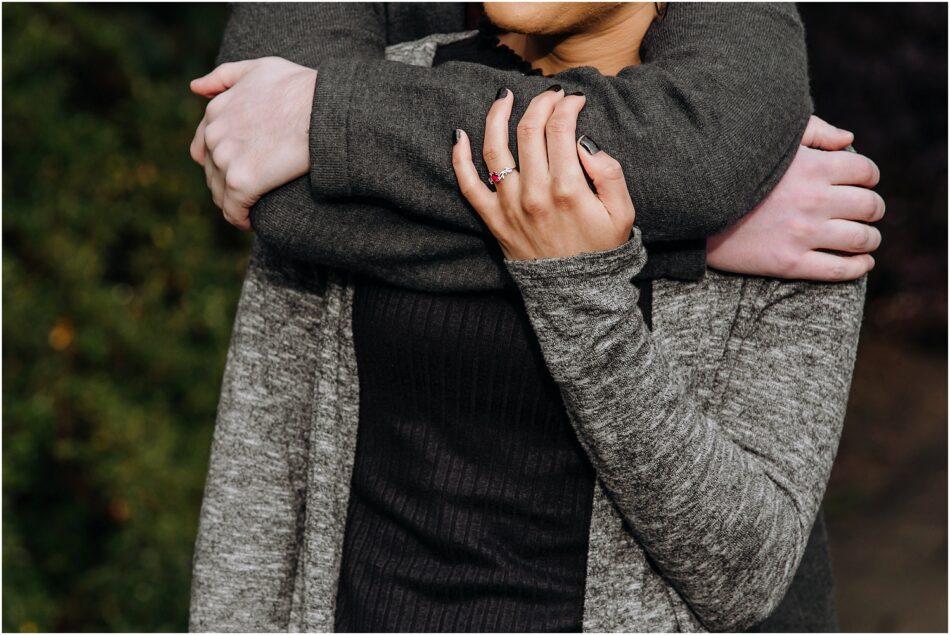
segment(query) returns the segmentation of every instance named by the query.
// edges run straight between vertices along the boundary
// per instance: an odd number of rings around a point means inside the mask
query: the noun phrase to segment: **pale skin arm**
[[[885,208],[882,199],[868,189],[877,184],[878,170],[867,157],[839,151],[854,140],[851,134],[814,118],[804,136],[802,147],[778,188],[736,225],[708,240],[708,265],[736,273],[828,281],[858,278],[874,266],[870,254],[881,243],[878,231],[864,223],[879,220]],[[192,158],[204,167],[211,195],[230,223],[243,230],[250,230],[249,210],[264,193],[306,174],[309,168],[308,144],[311,106],[318,72],[276,57],[223,64],[190,85],[193,92],[211,99],[191,145]],[[538,96],[540,109],[551,109],[541,126],[557,126],[561,118],[551,118],[556,98],[564,102],[557,111],[576,115],[583,103],[582,97],[565,97],[561,92]],[[574,125],[570,125],[570,145],[574,148]],[[526,112],[523,122],[540,115]],[[854,255],[826,254],[826,250]]]

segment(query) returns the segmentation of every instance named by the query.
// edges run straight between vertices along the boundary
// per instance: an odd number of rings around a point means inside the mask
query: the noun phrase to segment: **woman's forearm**
[[[637,237],[614,251],[555,260],[508,261],[509,269],[519,285],[548,366],[559,385],[574,426],[601,479],[642,545],[707,627],[718,630],[739,630],[768,615],[785,593],[803,551],[828,478],[843,419],[861,317],[864,281],[828,286],[814,284],[709,277],[681,299],[694,307],[699,303],[712,324],[697,323],[699,343],[704,332],[729,333],[714,381],[697,389],[697,377],[684,376],[668,358],[663,345],[664,335],[650,334],[637,307],[637,289],[628,281],[642,264],[643,250]],[[668,337],[692,337],[679,329]]]

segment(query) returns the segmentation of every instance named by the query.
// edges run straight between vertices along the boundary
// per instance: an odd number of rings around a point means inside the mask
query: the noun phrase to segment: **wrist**
[[[646,253],[643,248],[639,229],[634,229],[629,240],[620,246],[605,251],[587,252],[564,257],[523,260],[506,259],[505,263],[508,270],[519,285],[530,286],[534,285],[563,284],[573,279],[594,279],[604,277],[610,277],[622,272],[631,278],[642,269],[646,261]]]

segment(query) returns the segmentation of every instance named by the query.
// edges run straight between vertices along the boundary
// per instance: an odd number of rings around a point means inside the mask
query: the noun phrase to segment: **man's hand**
[[[778,185],[762,203],[737,223],[707,240],[707,262],[710,267],[736,273],[805,280],[840,281],[858,278],[874,267],[874,258],[868,254],[877,249],[881,241],[880,231],[867,224],[881,219],[885,210],[884,200],[870,189],[877,185],[880,176],[877,166],[865,156],[844,150],[853,140],[852,133],[836,128],[816,117],[811,117],[796,156]]]
[[[214,201],[229,222],[242,230],[250,230],[249,210],[262,195],[307,173],[309,165],[309,132],[311,111],[317,72],[276,56],[252,60],[222,64],[206,76],[193,80],[190,87],[194,93],[211,99],[190,147],[191,157],[204,167],[208,186]]]

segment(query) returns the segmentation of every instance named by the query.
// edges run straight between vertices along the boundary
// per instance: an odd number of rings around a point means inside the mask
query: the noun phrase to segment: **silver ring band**
[[[510,174],[514,171],[514,167],[507,167],[498,172],[489,172],[488,185],[496,185],[506,178]]]

